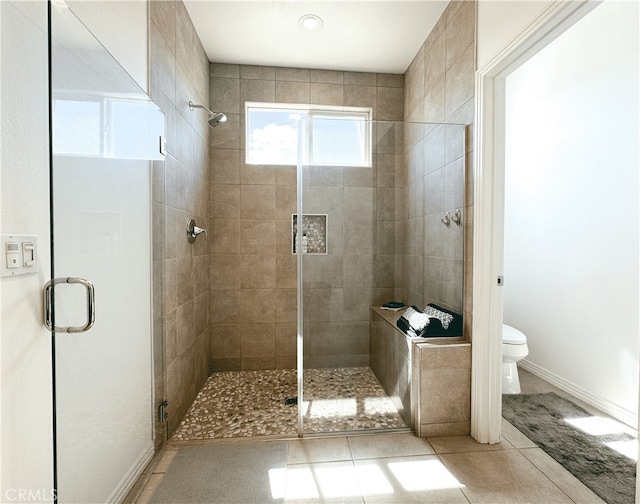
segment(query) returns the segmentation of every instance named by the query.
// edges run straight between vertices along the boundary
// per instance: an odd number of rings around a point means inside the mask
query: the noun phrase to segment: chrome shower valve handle
[[[198,235],[204,233],[206,239],[208,239],[208,233],[205,228],[201,228],[197,226],[194,219],[189,219],[187,223],[187,228],[186,230],[187,234],[187,238],[190,243],[193,243]]]

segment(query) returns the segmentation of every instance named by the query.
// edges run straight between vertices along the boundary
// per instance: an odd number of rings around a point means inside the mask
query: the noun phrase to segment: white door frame
[[[505,78],[517,68],[601,3],[596,0],[580,1],[557,1],[551,4],[501,52],[485,66],[476,72],[476,108],[474,162],[474,181],[473,312],[472,330],[473,342],[472,363],[471,436],[481,443],[498,443],[501,439],[502,309],[502,290],[497,284],[498,276],[503,274],[504,222],[505,92]]]

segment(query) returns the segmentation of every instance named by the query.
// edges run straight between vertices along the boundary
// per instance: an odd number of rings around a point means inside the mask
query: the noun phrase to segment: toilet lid
[[[505,324],[503,324],[503,329],[502,342],[510,344],[525,344],[527,341],[526,336],[522,332],[515,328]]]

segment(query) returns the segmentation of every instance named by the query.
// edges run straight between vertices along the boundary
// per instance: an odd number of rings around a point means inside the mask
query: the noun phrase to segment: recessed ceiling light
[[[309,31],[318,31],[322,29],[323,25],[323,21],[319,16],[312,14],[307,14],[303,16],[298,20],[298,26],[302,29]]]

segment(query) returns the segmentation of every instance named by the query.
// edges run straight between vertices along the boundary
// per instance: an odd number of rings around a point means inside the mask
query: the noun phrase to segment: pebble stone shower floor
[[[297,393],[297,370],[262,370],[258,371],[240,371],[216,372],[208,378],[172,439],[176,441],[185,441],[273,435],[295,436],[297,432],[297,404],[285,404],[285,399],[295,397]],[[387,396],[370,368],[366,367],[350,368],[310,369],[304,370],[304,400],[302,404],[305,432],[324,432],[407,427],[391,399]]]

